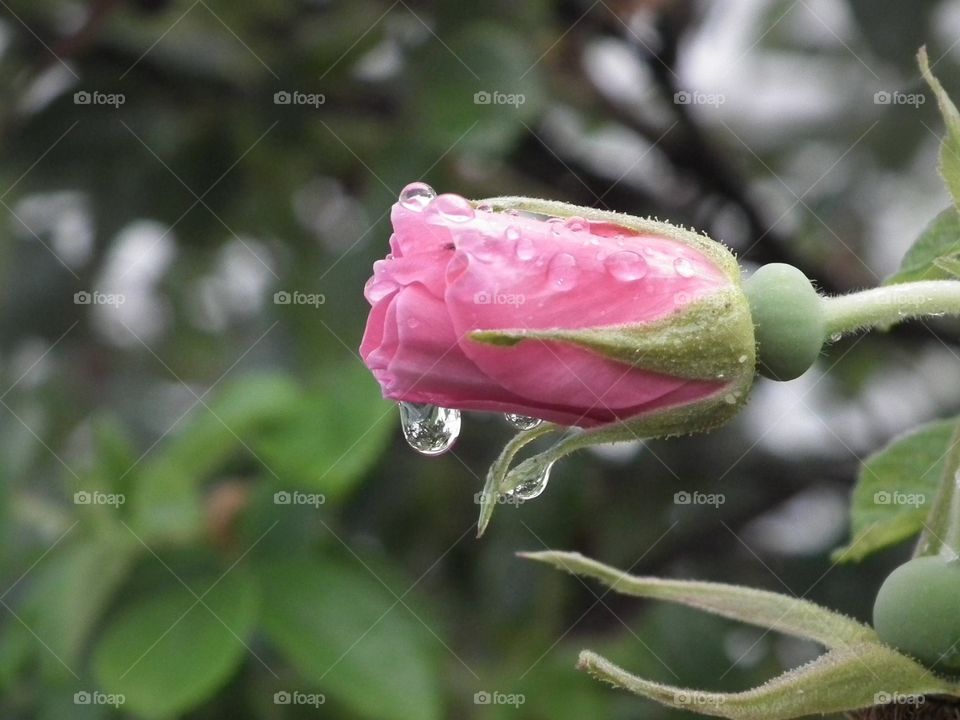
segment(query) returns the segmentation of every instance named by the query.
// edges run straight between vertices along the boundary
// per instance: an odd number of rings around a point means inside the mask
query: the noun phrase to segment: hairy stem
[[[823,309],[828,335],[833,336],[876,327],[884,328],[905,320],[938,315],[960,315],[960,280],[929,280],[885,286],[841,296],[823,298]]]

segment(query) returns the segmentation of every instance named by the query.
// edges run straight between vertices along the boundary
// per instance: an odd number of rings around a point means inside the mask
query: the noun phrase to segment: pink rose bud
[[[406,187],[392,210],[391,254],[376,263],[364,294],[372,306],[360,352],[387,397],[401,402],[407,439],[421,451],[438,452],[449,446],[460,422],[453,409],[503,412],[520,427],[533,428],[538,418],[565,427],[588,428],[591,440],[578,440],[575,445],[690,432],[710,428],[730,418],[744,402],[755,372],[755,340],[748,302],[741,287],[739,267],[728,249],[704,236],[664,223],[559,203],[521,198],[499,198],[474,204],[454,194],[436,195],[428,185],[416,182]]]

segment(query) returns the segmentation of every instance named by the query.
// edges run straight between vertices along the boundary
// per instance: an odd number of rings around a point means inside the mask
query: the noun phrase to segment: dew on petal
[[[432,405],[401,402],[399,406],[403,434],[409,446],[419,453],[430,456],[438,455],[448,451],[459,435],[461,427],[461,416],[459,410],[444,408]]]
[[[622,281],[634,281],[643,278],[647,273],[647,262],[639,255],[631,251],[620,251],[607,256],[604,260],[604,265],[607,271],[615,278]]]
[[[573,232],[582,232],[589,229],[589,222],[581,217],[575,216],[571,216],[564,221],[564,226],[569,230]]]
[[[564,291],[569,291],[575,286],[579,275],[579,269],[575,258],[571,255],[567,253],[560,253],[551,260],[547,270],[547,275],[549,282],[553,284],[557,289]]]
[[[467,222],[475,217],[475,212],[473,206],[464,197],[451,193],[446,193],[436,197],[432,205],[444,218],[452,222]]]
[[[536,250],[532,241],[528,238],[520,238],[516,245],[515,252],[517,258],[522,261],[528,261],[532,259],[536,256]]]
[[[421,212],[437,195],[433,188],[428,184],[421,182],[413,182],[404,187],[400,194],[399,199],[399,204],[408,210],[415,212]]]
[[[693,264],[686,258],[676,258],[674,262],[674,268],[676,272],[680,277],[687,278],[694,277],[695,271]]]
[[[507,227],[504,234],[507,240],[514,241],[518,240],[521,234],[519,229],[515,226],[512,225]]]
[[[493,212],[493,205],[489,203],[481,203],[476,206],[476,211],[481,212]]]

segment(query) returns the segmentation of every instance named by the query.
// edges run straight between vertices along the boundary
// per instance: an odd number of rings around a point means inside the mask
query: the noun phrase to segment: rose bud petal
[[[433,196],[428,186],[418,183],[407,187],[392,211],[391,255],[377,262],[364,292],[372,307],[360,351],[386,397],[403,402],[529,416],[562,426],[590,429],[560,443],[545,454],[534,475],[545,475],[554,459],[588,443],[685,433],[710,428],[728,420],[745,401],[756,367],[754,330],[737,263],[728,249],[704,236],[661,222],[529,198],[499,198],[474,204],[456,195]],[[506,481],[506,467],[492,490],[500,494],[537,479],[528,472]],[[526,435],[532,437],[558,428],[551,426]]]

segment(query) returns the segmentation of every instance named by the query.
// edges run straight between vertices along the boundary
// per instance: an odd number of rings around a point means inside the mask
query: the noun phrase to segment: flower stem
[[[827,336],[835,338],[837,334],[851,333],[865,328],[886,327],[908,319],[948,314],[960,316],[960,280],[928,280],[885,286],[850,294],[822,299]]]

